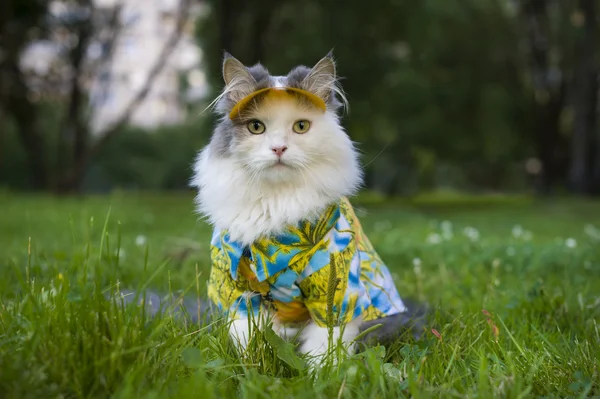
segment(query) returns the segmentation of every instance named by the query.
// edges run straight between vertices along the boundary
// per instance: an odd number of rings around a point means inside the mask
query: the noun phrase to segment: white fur
[[[329,350],[328,344],[329,334],[329,329],[318,326],[314,323],[310,323],[302,332],[301,338],[303,342],[299,348],[300,352],[313,356],[312,364],[318,366]],[[333,340],[334,346],[340,339],[343,346],[349,354],[353,354],[355,345],[351,342],[359,335],[359,328],[363,319],[359,317],[342,327],[333,327]]]
[[[272,318],[273,322],[272,329],[282,338],[289,341],[294,339],[298,336],[301,329],[300,327],[293,327],[280,322],[276,317]]]
[[[220,229],[228,229],[232,238],[248,245],[261,236],[279,232],[287,225],[294,224],[303,219],[315,218],[327,206],[341,197],[353,194],[361,182],[361,172],[353,144],[339,124],[334,113],[301,109],[292,101],[273,101],[262,106],[256,117],[266,125],[266,131],[260,135],[250,135],[235,142],[231,156],[221,156],[213,151],[209,144],[199,155],[194,168],[195,173],[192,184],[200,189],[197,198],[198,211],[207,217],[211,224]],[[293,132],[292,127],[300,118],[311,121],[311,129],[302,135]],[[285,165],[277,164],[278,159],[271,149],[276,146],[288,147],[280,159]]]
[[[311,322],[302,329],[290,327],[278,322],[277,319],[273,319],[273,328],[276,333],[286,340],[294,339],[300,331],[300,339],[301,343],[299,351],[310,356],[309,364],[313,368],[318,368],[330,350],[329,345],[329,330],[316,324]],[[334,345],[341,341],[341,344],[348,354],[353,354],[355,347],[353,340],[358,336],[362,318],[360,317],[341,327],[333,327],[333,341]],[[231,320],[229,329],[229,333],[236,344],[240,353],[244,353],[247,348],[251,332],[248,319]],[[254,321],[258,324],[252,328],[263,328],[267,323],[267,319],[260,317]]]
[[[235,342],[242,351],[245,351],[248,345],[250,333],[249,325],[249,321],[246,319],[239,319],[237,320],[233,320],[229,326],[229,335],[233,338]]]
[[[285,77],[281,76],[274,76],[273,79],[275,83],[273,86],[273,87],[278,88],[283,88],[285,87],[284,80],[285,82]]]

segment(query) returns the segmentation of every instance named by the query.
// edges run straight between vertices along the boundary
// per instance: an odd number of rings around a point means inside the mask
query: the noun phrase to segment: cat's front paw
[[[244,353],[248,345],[250,333],[249,322],[247,319],[242,319],[238,320],[232,320],[229,326],[229,332],[230,336],[240,351],[240,353]]]
[[[335,356],[332,360],[334,365],[338,363],[340,359],[337,358],[338,351],[329,348],[329,329],[317,325],[313,323],[306,327],[302,334],[302,343],[299,348],[300,352],[309,356],[308,361],[310,369],[320,368],[324,363],[329,353]],[[355,346],[353,340],[358,335],[359,331],[360,320],[355,320],[342,327],[333,327],[333,343],[334,347],[340,343],[343,345],[342,353],[354,354]]]

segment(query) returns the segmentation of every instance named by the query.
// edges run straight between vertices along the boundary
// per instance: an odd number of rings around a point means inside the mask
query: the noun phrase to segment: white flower
[[[435,233],[430,233],[427,238],[426,241],[431,244],[438,244],[442,241],[442,237],[439,234]]]
[[[446,220],[442,222],[440,227],[441,227],[442,236],[445,240],[449,240],[453,238],[453,227],[451,222]]]
[[[440,227],[443,233],[444,232],[452,232],[453,226],[451,222],[446,220],[441,223]]]
[[[117,256],[121,259],[125,258],[126,256],[126,251],[124,249],[120,248],[116,251],[116,256]]]
[[[584,229],[585,234],[592,238],[596,240],[600,240],[600,229],[596,228],[595,226],[591,224],[587,224]]]
[[[421,262],[420,258],[414,258],[413,261],[413,266],[414,272],[417,276],[418,275],[421,273]]]
[[[143,246],[146,244],[147,240],[146,236],[142,235],[138,235],[136,238],[135,242],[137,246]]]
[[[41,288],[40,294],[40,298],[41,302],[45,302],[49,301],[49,299],[56,297],[57,291],[56,289],[52,284],[48,290],[44,287]]]
[[[476,228],[470,227],[466,227],[463,231],[466,236],[472,241],[478,241],[480,237],[480,233],[479,232]]]
[[[524,230],[521,225],[517,225],[512,228],[512,234],[514,238],[519,238],[524,235]]]
[[[512,257],[513,256],[516,254],[516,250],[512,247],[508,247],[506,251],[507,255]]]
[[[496,269],[501,265],[501,260],[497,258],[495,258],[492,262],[492,266],[495,270]]]
[[[575,239],[573,238],[569,238],[565,240],[565,245],[569,248],[575,248],[577,245],[577,243]]]

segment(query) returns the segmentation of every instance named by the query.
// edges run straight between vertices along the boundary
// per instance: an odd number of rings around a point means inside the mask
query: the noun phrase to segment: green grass
[[[428,302],[435,312],[422,340],[403,339],[387,348],[375,347],[314,374],[301,367],[290,349],[267,333],[256,335],[246,356],[237,356],[221,323],[211,331],[164,316],[148,319],[139,308],[123,308],[103,296],[120,288],[148,287],[166,293],[182,290],[193,296],[203,295],[208,271],[208,244],[210,228],[192,214],[192,195],[115,194],[105,197],[59,199],[2,195],[0,202],[0,398],[226,398],[236,396],[248,398],[475,397],[587,397],[600,394],[600,203],[580,200],[538,202],[530,200],[434,201],[419,199],[393,203],[364,197],[359,212],[367,233],[393,273],[402,295]]]

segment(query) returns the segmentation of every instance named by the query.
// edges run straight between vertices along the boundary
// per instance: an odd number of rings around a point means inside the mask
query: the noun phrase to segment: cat
[[[341,341],[349,353],[354,351],[354,340],[361,330],[379,320],[403,320],[398,324],[406,324],[408,309],[398,294],[389,272],[367,239],[347,198],[357,193],[363,178],[356,147],[340,124],[340,112],[347,103],[336,73],[336,64],[331,52],[311,67],[297,66],[284,76],[272,76],[261,63],[248,67],[229,54],[225,54],[222,71],[225,87],[212,105],[219,118],[209,143],[197,156],[191,185],[198,190],[196,200],[197,210],[214,228],[211,249],[212,270],[209,282],[209,297],[214,305],[231,319],[230,334],[243,351],[253,332],[247,316],[265,313],[273,317],[273,329],[286,339],[299,332],[299,351],[312,356],[317,365],[327,353],[329,328],[332,323],[334,339]]]

